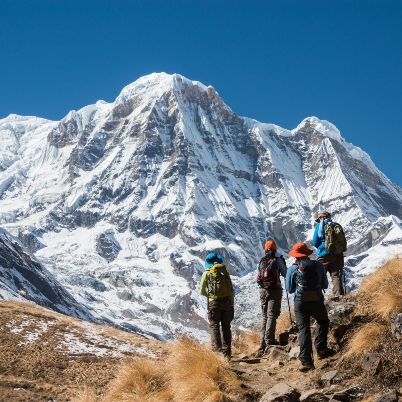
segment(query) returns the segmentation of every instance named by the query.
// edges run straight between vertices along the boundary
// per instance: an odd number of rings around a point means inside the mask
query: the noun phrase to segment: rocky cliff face
[[[27,300],[35,303],[72,316],[88,320],[93,320],[93,318],[87,309],[83,306],[79,305],[69,293],[57,281],[16,238],[6,231],[0,229],[0,300]]]
[[[59,122],[12,115],[0,121],[0,223],[14,233],[31,233],[41,245],[35,254],[81,303],[90,308],[95,316],[110,320],[123,327],[168,337],[179,331],[203,334],[206,327],[205,304],[196,293],[204,255],[213,248],[223,254],[237,285],[238,291],[251,301],[247,305],[239,300],[238,319],[254,314],[255,290],[252,273],[261,254],[261,246],[268,236],[275,237],[284,254],[294,242],[307,239],[311,236],[314,212],[323,208],[330,210],[337,221],[344,225],[349,241],[349,283],[377,266],[386,253],[394,253],[402,243],[402,190],[388,180],[374,165],[366,153],[344,140],[334,125],[313,117],[306,119],[292,131],[238,116],[225,104],[213,88],[180,76],[161,73],[144,77],[126,87],[113,103],[100,102],[69,114]]]

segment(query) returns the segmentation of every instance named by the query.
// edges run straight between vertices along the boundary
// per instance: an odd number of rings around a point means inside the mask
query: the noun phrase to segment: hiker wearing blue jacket
[[[346,251],[346,240],[341,225],[332,221],[331,214],[327,211],[322,211],[316,218],[316,224],[312,241],[317,250],[317,260],[322,263],[326,271],[330,274],[333,287],[333,296],[338,297],[345,294],[344,288],[342,282],[344,263],[344,259],[343,252]]]
[[[301,242],[295,244],[289,254],[290,256],[295,257],[296,261],[288,269],[286,276],[286,288],[289,293],[294,293],[294,309],[297,326],[299,331],[298,338],[300,349],[299,359],[301,363],[299,370],[305,372],[314,369],[312,344],[310,322],[312,316],[316,321],[317,325],[316,329],[315,346],[319,360],[334,355],[334,351],[327,347],[327,339],[329,324],[328,314],[324,302],[323,290],[328,288],[328,281],[326,273],[322,264],[309,258],[313,251],[309,249],[305,243]]]

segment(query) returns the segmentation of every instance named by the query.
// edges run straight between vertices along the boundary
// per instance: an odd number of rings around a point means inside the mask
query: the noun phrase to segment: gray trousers
[[[318,257],[317,259],[324,267],[326,271],[330,274],[332,282],[333,288],[332,292],[334,296],[344,295],[345,293],[342,281],[343,279],[344,258],[343,254],[328,254]]]
[[[260,348],[263,349],[272,341],[275,340],[276,321],[280,314],[281,309],[282,289],[266,290],[268,289],[260,289],[260,295],[262,314],[261,335]]]

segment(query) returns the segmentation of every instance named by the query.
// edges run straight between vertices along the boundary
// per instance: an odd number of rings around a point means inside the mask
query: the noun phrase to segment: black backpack
[[[302,261],[297,261],[296,278],[297,292],[301,297],[301,301],[306,302],[318,301],[322,299],[320,277],[318,269],[318,263],[316,261],[308,260]]]
[[[275,256],[264,256],[260,261],[258,268],[258,272],[257,281],[260,287],[265,289],[272,290],[281,288],[280,279],[280,273],[278,265]]]

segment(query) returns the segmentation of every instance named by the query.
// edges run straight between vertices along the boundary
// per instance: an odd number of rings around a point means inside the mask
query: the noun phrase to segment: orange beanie
[[[276,244],[274,240],[267,240],[265,244],[264,249],[266,251],[273,250],[271,251],[276,251],[277,249],[277,248]]]

